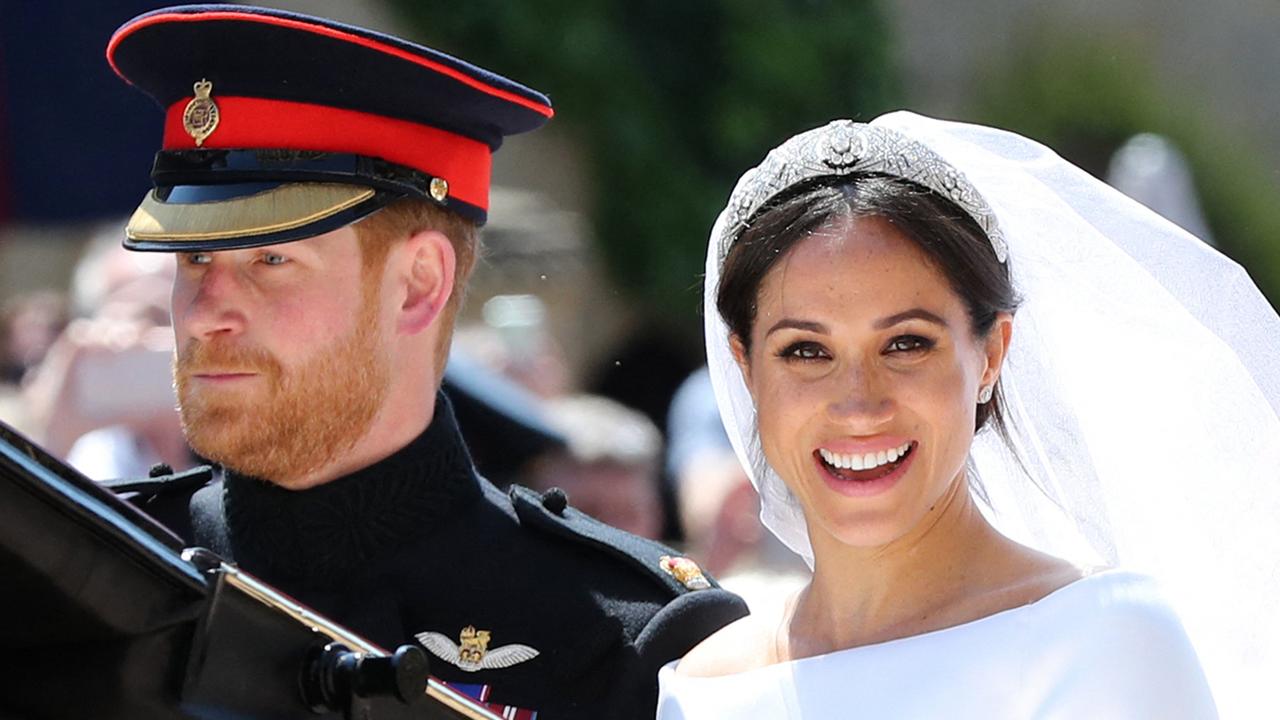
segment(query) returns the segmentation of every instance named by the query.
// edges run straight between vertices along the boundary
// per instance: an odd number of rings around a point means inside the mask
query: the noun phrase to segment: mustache
[[[179,352],[175,360],[175,374],[181,377],[188,377],[199,374],[250,372],[274,376],[280,374],[282,367],[278,360],[269,352],[261,348],[232,345],[218,342],[207,343],[193,340]]]

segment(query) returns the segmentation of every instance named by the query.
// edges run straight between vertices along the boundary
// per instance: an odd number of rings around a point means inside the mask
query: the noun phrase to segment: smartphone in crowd
[[[137,345],[115,353],[99,352],[86,355],[77,366],[77,402],[86,417],[101,421],[146,415],[175,407],[176,402],[172,379],[173,348]]]

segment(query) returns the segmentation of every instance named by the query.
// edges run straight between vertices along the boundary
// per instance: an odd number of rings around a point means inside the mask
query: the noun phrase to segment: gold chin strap
[[[373,189],[354,185],[321,183],[292,183],[251,195],[226,200],[187,204],[162,202],[155,197],[154,191],[148,192],[126,226],[126,235],[129,239],[162,242],[169,241],[218,240],[257,236],[294,229],[331,216],[366,201],[376,193]]]

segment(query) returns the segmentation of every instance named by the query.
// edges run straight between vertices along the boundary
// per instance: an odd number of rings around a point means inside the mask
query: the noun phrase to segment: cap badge
[[[698,590],[711,588],[711,584],[703,574],[699,566],[691,559],[684,557],[675,557],[663,555],[659,561],[659,566],[665,571],[690,590]]]
[[[186,132],[192,136],[197,146],[201,146],[206,138],[217,128],[220,117],[218,106],[210,97],[212,90],[212,83],[204,79],[193,84],[195,96],[185,107],[183,115],[183,125]]]
[[[447,198],[449,190],[449,184],[445,179],[436,177],[431,180],[429,186],[429,193],[432,198],[438,202],[442,202]]]
[[[506,668],[531,659],[539,655],[539,651],[527,645],[515,644],[503,646],[488,650],[488,644],[491,638],[491,632],[486,630],[478,630],[473,626],[467,626],[460,632],[460,645],[456,645],[446,636],[440,633],[430,632],[417,633],[415,636],[424,647],[439,658],[467,672],[492,669]]]

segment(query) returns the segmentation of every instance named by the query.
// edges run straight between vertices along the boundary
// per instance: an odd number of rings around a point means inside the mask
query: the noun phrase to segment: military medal
[[[491,638],[491,631],[478,630],[473,626],[467,626],[460,633],[460,645],[454,644],[448,637],[440,633],[428,632],[417,633],[415,637],[434,655],[466,672],[473,672],[485,669],[494,669],[505,668],[532,659],[541,653],[528,645],[515,644],[507,645],[488,650],[488,644]]]
[[[684,557],[675,557],[663,555],[659,561],[660,568],[672,576],[689,590],[696,590],[707,589],[712,586],[703,574],[699,566],[691,559]]]
[[[206,138],[217,128],[219,121],[219,110],[217,104],[211,99],[212,83],[205,78],[193,84],[195,96],[186,106],[183,113],[183,125],[186,132],[192,136],[197,146],[201,146]]]

